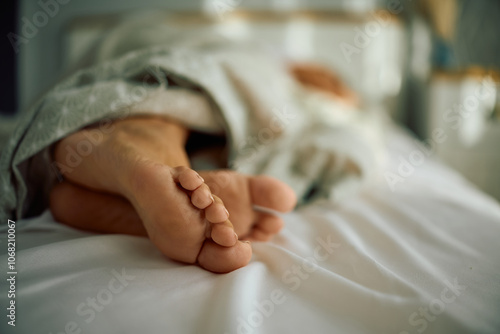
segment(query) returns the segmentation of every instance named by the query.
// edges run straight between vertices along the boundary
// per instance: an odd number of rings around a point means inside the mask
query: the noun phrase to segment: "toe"
[[[211,223],[223,223],[228,220],[229,216],[229,213],[225,207],[221,199],[213,194],[214,200],[214,202],[205,209],[205,218]]]
[[[280,217],[268,214],[263,213],[259,213],[258,216],[257,223],[253,227],[248,236],[247,239],[253,241],[268,241],[282,229],[284,225],[283,221]]]
[[[257,222],[254,226],[264,232],[272,235],[280,232],[284,225],[284,222],[282,218],[277,216],[264,213],[259,213],[257,217]]]
[[[204,179],[195,171],[187,167],[181,166],[173,168],[172,173],[175,182],[179,183],[183,188],[187,190],[192,191],[198,188],[204,183]]]
[[[198,257],[198,264],[205,269],[217,273],[226,273],[242,267],[248,264],[252,255],[252,251],[250,243],[238,241],[233,247],[224,247],[217,244],[211,240],[206,240],[202,248]]]
[[[238,237],[234,230],[232,223],[228,219],[225,223],[211,224],[211,237],[213,241],[219,245],[223,246],[228,247],[234,246],[238,240]]]
[[[253,204],[285,213],[290,211],[295,207],[297,200],[295,193],[288,185],[274,178],[261,175],[260,176],[250,177],[249,182],[250,192]]]
[[[262,229],[257,228],[253,228],[250,233],[244,240],[248,240],[254,242],[266,242],[270,240],[271,240],[274,235],[261,230]]]
[[[202,185],[192,192],[191,197],[191,201],[193,205],[199,209],[205,209],[215,201],[208,186],[204,182]]]

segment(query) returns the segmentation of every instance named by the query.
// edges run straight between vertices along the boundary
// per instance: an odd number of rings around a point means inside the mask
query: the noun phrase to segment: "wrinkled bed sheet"
[[[8,326],[4,314],[0,326],[1,333],[337,333],[500,333],[500,205],[474,188],[454,172],[429,159],[391,190],[383,174],[387,172],[398,173],[399,157],[406,157],[417,148],[409,138],[392,134],[389,161],[379,178],[355,197],[338,204],[324,201],[305,206],[286,216],[286,228],[270,243],[253,243],[254,255],[249,266],[225,275],[212,274],[194,266],[187,266],[167,260],[147,239],[121,235],[98,235],[75,230],[56,223],[48,211],[36,218],[17,223],[16,328]],[[5,226],[2,226],[1,268],[7,263]],[[5,314],[6,298],[6,281],[2,280],[0,303]]]

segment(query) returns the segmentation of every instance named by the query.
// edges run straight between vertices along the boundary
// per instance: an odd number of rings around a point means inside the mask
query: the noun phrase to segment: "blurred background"
[[[88,52],[109,29],[126,15],[144,9],[153,9],[179,13],[177,20],[168,23],[188,29],[206,26],[230,38],[236,39],[250,37],[264,41],[291,60],[319,62],[332,68],[354,89],[361,95],[364,106],[384,110],[398,123],[431,145],[435,130],[447,128],[447,140],[433,148],[435,157],[452,166],[485,191],[500,199],[500,106],[499,99],[500,39],[500,0],[219,0],[25,0],[3,2],[0,21],[2,32],[1,52],[0,141],[5,139],[25,110]]]

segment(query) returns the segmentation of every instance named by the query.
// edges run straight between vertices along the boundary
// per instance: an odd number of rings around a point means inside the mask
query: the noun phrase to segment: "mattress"
[[[394,130],[389,137],[389,160],[377,179],[354,197],[339,203],[321,201],[304,206],[284,216],[286,227],[269,243],[253,243],[253,258],[248,266],[227,274],[213,274],[193,265],[184,265],[167,259],[145,238],[120,235],[100,235],[81,231],[56,223],[48,211],[38,217],[17,221],[14,228],[16,245],[14,299],[5,292],[13,288],[10,281],[2,280],[0,302],[6,315],[10,300],[15,300],[15,328],[7,323],[12,320],[3,316],[0,326],[1,333],[334,333],[500,333],[500,242],[500,205],[496,201],[480,192],[456,173],[423,154],[424,162],[411,168],[405,163],[424,150],[406,135]],[[2,225],[0,261],[8,279],[7,226]],[[401,179],[390,179],[397,174]]]

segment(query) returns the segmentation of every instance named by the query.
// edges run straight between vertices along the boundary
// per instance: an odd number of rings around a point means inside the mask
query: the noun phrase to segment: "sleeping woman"
[[[187,263],[197,263],[204,268],[216,272],[227,272],[246,265],[250,260],[252,252],[249,241],[267,241],[283,227],[283,219],[271,213],[253,211],[255,205],[283,213],[292,210],[296,204],[295,192],[283,182],[269,176],[250,176],[225,169],[227,162],[220,166],[220,170],[198,171],[192,170],[186,147],[190,132],[186,127],[159,116],[144,116],[115,121],[115,131],[107,134],[91,155],[84,157],[81,163],[58,184],[52,189],[50,207],[56,220],[78,228],[105,233],[117,233],[148,236],[157,247],[169,258]],[[353,94],[341,84],[334,74],[326,69],[310,65],[297,65],[292,67],[292,74],[305,85],[327,92],[349,103],[353,102]],[[55,162],[64,163],[66,152],[77,149],[78,144],[84,140],[92,128],[87,128],[70,135],[55,144],[54,156]],[[223,182],[225,187],[216,187]]]
[[[309,64],[287,66],[250,44],[230,42],[219,36],[167,31],[144,20],[113,30],[96,53],[93,64],[79,70],[56,86],[35,104],[3,153],[0,163],[2,180],[14,196],[2,199],[1,210],[9,216],[18,218],[38,214],[48,206],[57,221],[78,228],[101,233],[118,233],[149,237],[159,250],[170,259],[200,266],[212,272],[228,272],[246,265],[252,256],[250,241],[268,241],[284,227],[280,214],[291,211],[298,203],[323,198],[341,200],[365,181],[376,164],[373,134],[360,122],[356,96],[327,68]]]

